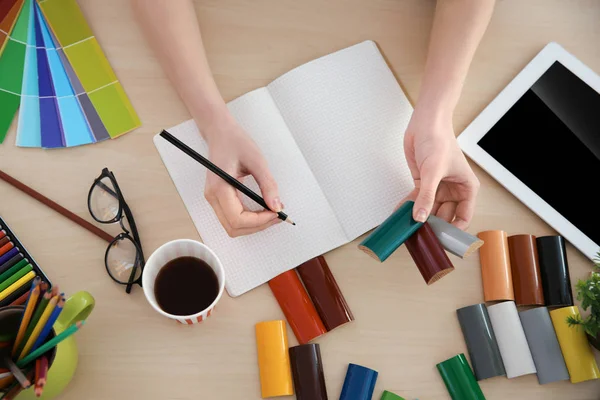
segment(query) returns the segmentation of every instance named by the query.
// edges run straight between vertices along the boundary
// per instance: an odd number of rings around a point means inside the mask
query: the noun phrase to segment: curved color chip
[[[510,260],[516,304],[520,306],[527,305],[544,305],[544,298],[541,280],[536,240],[535,236],[526,234],[508,236]]]
[[[427,220],[427,221],[435,233],[438,239],[444,248],[451,253],[461,258],[465,258],[477,250],[483,245],[483,241],[477,237],[470,234],[450,223],[431,214]]]
[[[337,327],[355,319],[340,289],[323,256],[319,256],[308,261],[297,267],[297,271],[327,331],[331,331]]]
[[[317,312],[295,270],[289,270],[270,280],[269,285],[281,308],[297,339],[300,344],[305,344],[327,332],[320,317]]]
[[[328,399],[319,344],[307,344],[289,348],[290,359],[297,400],[328,400]]]
[[[499,230],[491,230],[480,232],[477,236],[485,242],[479,249],[484,296],[486,302],[491,301],[514,300],[514,295],[512,274],[511,270],[508,244],[506,232]]]
[[[497,376],[502,376],[506,375],[501,355],[486,307],[484,303],[464,307],[457,310],[457,315],[465,341],[477,381]]]
[[[397,395],[393,393],[386,390],[384,390],[380,399],[381,400],[405,400],[404,398]]]
[[[378,376],[378,372],[369,368],[360,365],[349,363],[341,394],[339,400],[371,400]]]
[[[261,389],[261,394],[262,398],[281,396],[288,396],[294,394],[290,362],[288,351],[288,344],[285,321],[265,321],[255,325],[257,350]]]
[[[544,384],[558,381],[569,380],[569,375],[560,347],[547,307],[538,307],[528,310],[519,312],[519,316],[531,351],[537,372],[538,382]]]
[[[513,378],[524,375],[536,373],[535,365],[532,356],[518,313],[515,303],[512,301],[507,301],[487,307],[490,320],[492,324],[505,369],[507,378]]]
[[[563,236],[545,236],[536,238],[541,278],[545,302],[547,306],[570,306],[574,305],[565,242]]]
[[[454,270],[454,268],[447,254],[437,238],[433,230],[426,221],[406,242],[406,246],[409,252],[427,284],[430,285]]]
[[[465,355],[462,353],[437,364],[437,368],[446,386],[452,400],[485,400],[484,395],[466,359]]]
[[[360,249],[381,262],[385,261],[388,257],[408,239],[416,230],[420,228],[423,224],[412,219],[412,211],[414,202],[408,201],[403,204],[378,227],[360,243],[359,248]]]
[[[577,383],[589,380],[600,378],[600,372],[598,366],[584,330],[577,326],[569,327],[566,321],[567,317],[572,317],[576,318],[581,315],[577,306],[571,306],[552,310],[550,315],[570,377],[571,383]]]

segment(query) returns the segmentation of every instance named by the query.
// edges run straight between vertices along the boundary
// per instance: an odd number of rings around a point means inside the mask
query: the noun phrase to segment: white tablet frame
[[[600,249],[600,244],[595,242],[564,217],[483,149],[477,143],[544,73],[554,62],[558,61],[600,94],[600,76],[555,42],[549,42],[465,129],[457,138],[458,143],[463,152],[548,224],[569,242],[591,260],[595,259]]]

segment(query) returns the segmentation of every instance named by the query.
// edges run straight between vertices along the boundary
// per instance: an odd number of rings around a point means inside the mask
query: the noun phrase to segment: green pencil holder
[[[54,350],[54,356],[52,361],[49,365],[47,380],[42,396],[36,398],[33,386],[17,395],[16,399],[21,400],[47,400],[54,399],[63,392],[74,376],[78,363],[78,352],[74,334],[58,344]],[[60,315],[53,327],[53,335],[58,335],[74,323],[87,319],[91,313],[95,305],[95,300],[91,294],[85,291],[80,291],[68,298]],[[20,306],[22,310],[25,306]]]

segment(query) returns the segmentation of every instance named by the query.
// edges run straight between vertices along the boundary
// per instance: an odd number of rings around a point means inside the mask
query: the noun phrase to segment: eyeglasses
[[[130,294],[132,285],[137,284],[142,287],[141,279],[145,260],[139,235],[132,213],[125,200],[113,173],[104,167],[100,176],[96,178],[88,193],[88,208],[91,215],[97,222],[106,224],[119,223],[123,231],[112,240],[105,253],[105,267],[110,277],[116,282],[126,286],[126,292]]]

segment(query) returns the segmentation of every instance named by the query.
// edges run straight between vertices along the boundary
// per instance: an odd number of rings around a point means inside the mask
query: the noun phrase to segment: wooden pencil
[[[35,361],[39,361],[39,375],[40,376],[36,377],[35,388],[34,390],[37,397],[41,397],[45,385],[47,381],[48,365],[48,360],[46,356],[42,356]]]
[[[27,291],[19,297],[11,302],[9,305],[12,306],[18,305],[22,305],[26,302],[29,297],[31,293],[31,291]],[[37,304],[34,305],[34,306],[35,307]]]
[[[30,337],[32,332],[44,311],[46,307],[52,296],[51,289],[46,284],[46,290],[43,296],[41,296],[41,300],[38,304],[28,326],[26,331],[25,338]],[[25,340],[20,343],[17,350],[17,354],[20,354],[25,344]],[[43,283],[41,286],[44,287]]]
[[[26,388],[32,385],[30,381],[20,369],[12,360],[10,357],[5,357],[4,360],[5,363],[9,368],[14,377],[15,377],[23,388]]]
[[[19,327],[16,339],[13,346],[12,354],[13,358],[16,354],[16,351],[20,343],[25,336],[26,331],[36,306],[40,291],[39,282],[40,284],[41,278],[37,277],[33,280],[31,294],[28,299]]]
[[[53,311],[58,301],[58,295],[51,298],[44,310],[39,320],[31,333],[31,335],[26,339],[26,343],[19,355],[18,359],[20,360],[32,350],[33,345],[36,341],[49,318]]]
[[[20,367],[24,367],[51,349],[56,346],[61,342],[75,333],[84,325],[86,321],[82,320],[70,326],[58,335],[49,340],[43,344],[38,348],[30,353],[24,358],[17,361],[17,365]]]
[[[56,320],[57,320],[63,309],[65,302],[63,294],[61,294],[58,301],[56,306],[52,312],[36,341],[34,343],[30,351],[37,349],[46,339],[50,333]]]
[[[5,298],[9,296],[20,288],[26,285],[34,279],[36,275],[34,271],[30,271],[22,277],[0,293],[0,301],[4,300]]]
[[[87,221],[53,201],[26,185],[4,172],[0,170],[0,179],[1,179],[52,209],[56,211],[95,235],[110,243],[114,238],[104,231]]]
[[[195,151],[165,130],[164,129],[159,135],[193,159],[198,162],[232,186],[243,193],[258,204],[267,210],[271,210],[262,197],[256,193],[239,181],[214,164],[212,162]],[[293,225],[296,225],[286,214],[280,211],[281,212],[277,212],[278,218]]]

